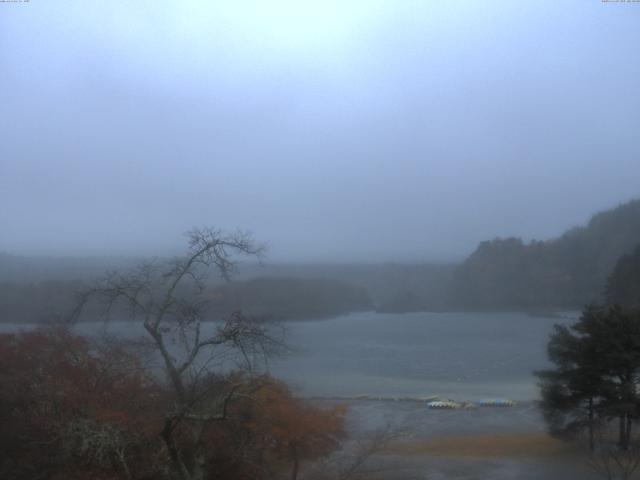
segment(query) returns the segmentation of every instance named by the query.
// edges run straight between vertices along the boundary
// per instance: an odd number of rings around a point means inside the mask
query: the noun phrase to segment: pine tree
[[[640,382],[640,312],[633,310],[626,310],[619,307],[605,307],[587,306],[583,312],[580,321],[571,327],[556,326],[548,346],[549,358],[557,368],[538,372],[542,396],[541,408],[552,433],[558,435],[574,435],[586,430],[589,434],[590,448],[594,448],[594,432],[598,423],[607,422],[617,418],[619,422],[619,444],[622,449],[630,448],[632,422],[640,416],[640,397],[637,392],[637,387]]]
[[[605,292],[605,296],[609,304],[614,305],[620,305],[629,308],[640,308],[640,244],[632,253],[622,256],[618,261],[607,281]]]

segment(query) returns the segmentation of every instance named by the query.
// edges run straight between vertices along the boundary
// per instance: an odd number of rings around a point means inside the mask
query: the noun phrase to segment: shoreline
[[[561,456],[575,455],[579,451],[575,445],[552,437],[547,433],[541,432],[524,432],[520,433],[491,433],[463,435],[444,436],[440,438],[405,440],[393,442],[384,450],[383,455],[401,455],[476,459],[486,459]]]
[[[381,315],[448,314],[471,314],[475,313],[486,314],[521,314],[533,318],[577,320],[581,314],[581,309],[559,308],[524,308],[511,308],[463,309],[459,308],[445,309],[432,309],[401,311],[378,309],[357,310],[326,314],[315,314],[311,313],[306,316],[293,318],[286,316],[276,320],[273,315],[259,314],[255,316],[268,323],[282,324],[309,323],[324,322],[354,315],[374,314]],[[38,321],[14,321],[4,318],[0,318],[0,324],[34,327],[67,324],[72,325],[76,324],[107,323],[114,321],[136,323],[134,320],[91,318],[73,321],[61,318],[54,318]],[[221,314],[220,319],[205,319],[202,323],[216,323],[224,320],[225,316]]]

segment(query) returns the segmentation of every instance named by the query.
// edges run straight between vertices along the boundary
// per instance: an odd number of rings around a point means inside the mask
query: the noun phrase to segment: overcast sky
[[[459,258],[471,252],[479,240],[507,235],[546,239],[587,220],[590,214],[640,195],[640,3],[618,3],[596,0],[397,1],[363,0],[96,1],[32,0],[27,3],[0,3],[0,251],[19,254],[71,255],[165,253],[179,251],[183,232],[196,224],[248,229],[270,245],[271,260],[426,260]]]

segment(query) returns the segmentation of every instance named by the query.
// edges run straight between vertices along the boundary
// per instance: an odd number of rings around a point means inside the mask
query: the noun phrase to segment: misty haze
[[[0,478],[11,480],[181,480],[640,479],[640,3],[635,1],[575,0],[470,1],[311,0],[161,1],[0,0]]]

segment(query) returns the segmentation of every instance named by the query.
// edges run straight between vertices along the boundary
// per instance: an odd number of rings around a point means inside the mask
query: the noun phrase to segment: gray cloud
[[[169,252],[181,245],[181,233],[196,224],[247,228],[271,244],[272,259],[399,260],[461,257],[480,240],[498,235],[546,238],[587,219],[589,214],[639,194],[640,63],[636,54],[640,36],[640,9],[633,5],[577,1],[481,2],[282,2],[37,2],[0,5],[0,125],[0,250],[16,253],[77,254]]]

